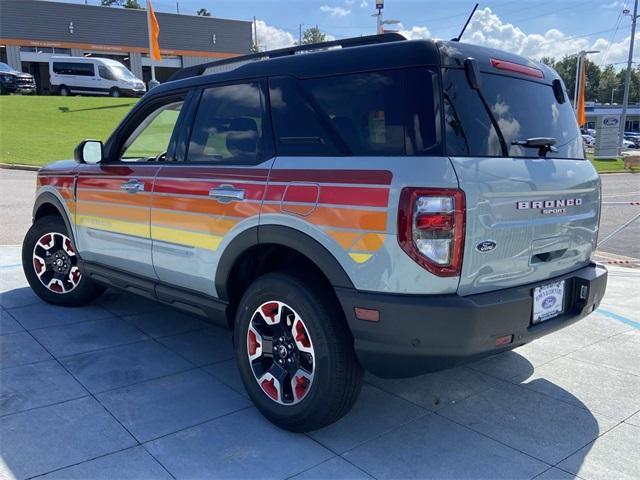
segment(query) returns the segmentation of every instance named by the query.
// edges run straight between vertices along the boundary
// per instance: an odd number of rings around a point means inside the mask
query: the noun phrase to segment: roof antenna
[[[479,5],[480,4],[476,3],[472,11],[462,29],[459,35],[450,41],[459,42],[467,27],[470,21]]]

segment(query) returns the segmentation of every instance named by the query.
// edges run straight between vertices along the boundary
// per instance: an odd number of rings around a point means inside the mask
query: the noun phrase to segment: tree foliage
[[[143,9],[138,0],[101,0],[101,6],[120,6],[124,8],[135,9]]]
[[[326,41],[326,36],[317,26],[306,29],[303,33],[302,39],[301,43],[305,45],[308,44],[320,43]]]
[[[211,15],[211,13],[205,8],[201,8],[197,11],[197,15],[200,16],[210,17]]]
[[[592,62],[587,57],[585,67],[586,72],[585,89],[585,100],[600,103],[614,103],[621,104],[623,100],[624,87],[626,68],[616,71],[613,65],[608,65],[603,68]],[[564,81],[570,98],[573,102],[576,76],[576,57],[566,57],[558,61],[549,57],[545,57],[540,60],[555,69]],[[640,71],[632,68],[629,95],[629,104],[635,104],[640,103]]]

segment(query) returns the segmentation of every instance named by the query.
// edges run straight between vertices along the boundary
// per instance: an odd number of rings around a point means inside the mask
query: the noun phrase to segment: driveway
[[[29,289],[19,266],[19,247],[0,247],[0,478],[114,479],[285,478],[308,479],[427,478],[582,479],[640,479],[640,301],[637,296],[640,270],[612,267],[608,292],[600,309],[585,320],[522,348],[455,369],[405,380],[383,380],[369,375],[353,412],[332,426],[307,434],[293,434],[278,429],[262,418],[248,400],[233,360],[230,334],[204,321],[137,297],[109,291],[90,307],[67,309],[43,304]]]

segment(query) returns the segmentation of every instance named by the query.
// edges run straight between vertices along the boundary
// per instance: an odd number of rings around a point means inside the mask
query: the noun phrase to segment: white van
[[[121,63],[112,59],[91,57],[52,56],[49,61],[50,82],[53,90],[63,96],[75,94],[109,95],[113,97],[126,96],[142,96],[146,90],[144,82],[136,77]]]

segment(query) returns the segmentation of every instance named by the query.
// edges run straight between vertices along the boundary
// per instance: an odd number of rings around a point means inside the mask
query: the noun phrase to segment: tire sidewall
[[[268,418],[277,423],[284,418],[292,421],[305,416],[311,411],[323,406],[325,397],[331,389],[332,373],[336,368],[335,359],[332,355],[334,346],[330,345],[323,327],[322,318],[328,314],[324,309],[317,311],[318,307],[322,308],[302,283],[288,276],[280,274],[268,274],[256,281],[249,289],[241,301],[236,316],[236,323],[234,331],[234,341],[238,366],[244,384],[250,397],[261,412]],[[314,377],[310,390],[302,401],[294,405],[280,405],[269,398],[262,390],[255,378],[249,362],[247,348],[247,331],[252,315],[259,306],[266,302],[275,300],[285,303],[296,311],[303,321],[313,345],[315,358]]]

